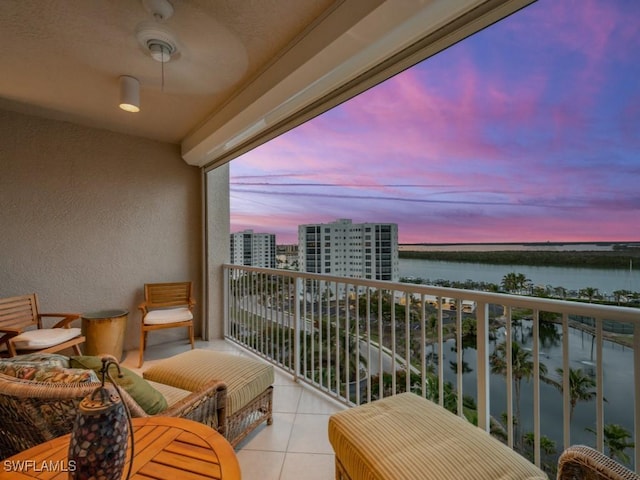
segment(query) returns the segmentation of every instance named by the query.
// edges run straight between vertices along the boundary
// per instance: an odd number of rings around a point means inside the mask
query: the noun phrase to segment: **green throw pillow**
[[[140,376],[120,365],[120,369],[123,377],[118,377],[118,372],[115,365],[111,365],[109,369],[109,373],[118,386],[126,391],[147,414],[152,415],[162,412],[168,407],[167,402],[163,395]],[[102,361],[100,356],[72,356],[70,359],[70,366],[77,368],[83,368],[93,370],[101,380]]]

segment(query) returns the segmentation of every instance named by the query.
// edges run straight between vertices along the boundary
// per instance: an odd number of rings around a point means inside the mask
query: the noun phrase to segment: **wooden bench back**
[[[36,294],[30,294],[21,296],[5,298],[0,299],[0,328],[23,328],[36,325],[41,329],[41,321],[38,315],[38,303]]]
[[[168,307],[184,305],[190,305],[192,298],[192,282],[176,282],[172,283],[165,283],[145,284],[144,291],[147,307]]]

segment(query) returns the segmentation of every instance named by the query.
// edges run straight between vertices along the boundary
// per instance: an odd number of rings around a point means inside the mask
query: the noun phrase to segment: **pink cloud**
[[[594,109],[609,84],[607,60],[629,58],[629,48],[611,48],[612,42],[625,38],[626,44],[639,46],[640,36],[622,21],[627,14],[615,11],[611,2],[575,1],[540,3],[526,9],[527,18],[514,15],[498,31],[519,43],[515,57],[524,59],[515,73],[504,66],[516,61],[512,54],[494,46],[501,36],[475,49],[466,41],[370,90],[359,97],[232,162],[232,227],[276,230],[286,242],[295,243],[298,224],[331,221],[342,217],[362,221],[387,221],[400,224],[401,241],[522,241],[624,239],[638,235],[636,225],[639,209],[630,180],[638,177],[638,167],[626,166],[624,158],[640,145],[639,133],[628,126],[637,124],[640,96],[622,106],[620,121],[623,142],[595,129],[603,113]],[[576,24],[586,24],[586,30],[577,31]],[[566,52],[559,60],[552,56],[557,52]],[[575,68],[563,68],[577,59]],[[491,35],[490,29],[478,35]]]

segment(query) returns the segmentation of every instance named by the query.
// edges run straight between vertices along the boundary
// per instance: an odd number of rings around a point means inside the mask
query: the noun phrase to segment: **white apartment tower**
[[[354,224],[350,219],[342,219],[326,224],[310,224],[298,226],[299,254],[300,271],[340,276],[380,280],[399,281],[398,243],[398,231],[397,224],[388,224],[372,223]]]
[[[276,268],[276,243],[275,234],[261,233],[254,233],[253,230],[246,230],[241,232],[230,234],[230,256],[232,264],[241,265],[253,266],[265,268]]]

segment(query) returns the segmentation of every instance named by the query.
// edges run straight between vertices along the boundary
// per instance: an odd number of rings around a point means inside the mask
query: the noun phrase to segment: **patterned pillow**
[[[32,380],[35,375],[36,371],[40,368],[40,365],[32,362],[11,362],[2,360],[4,361],[0,361],[0,373],[17,378],[23,379]]]
[[[51,367],[38,370],[33,379],[40,382],[53,383],[95,383],[100,381],[94,371],[85,369]]]
[[[6,361],[2,360],[0,363],[0,373],[20,379],[49,383],[90,383],[99,382],[98,377],[93,370],[65,368],[55,365],[51,366],[36,362],[24,362]]]
[[[34,352],[36,353],[31,353],[2,359],[1,362],[16,362],[20,363],[24,362],[33,363],[37,363],[48,366],[57,366],[63,368],[70,368],[70,361],[69,357],[59,354]]]

